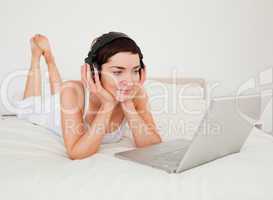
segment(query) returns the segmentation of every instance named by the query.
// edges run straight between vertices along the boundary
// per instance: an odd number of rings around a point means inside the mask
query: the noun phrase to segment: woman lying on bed
[[[91,49],[81,69],[81,80],[62,81],[59,73],[47,38],[42,35],[36,35],[31,39],[32,53],[31,65],[26,84],[24,94],[24,98],[41,95],[40,64],[39,66],[40,58],[43,55],[48,66],[51,95],[60,95],[60,106],[61,128],[67,153],[70,159],[83,159],[96,153],[102,143],[118,142],[122,138],[123,132],[119,129],[127,121],[133,136],[136,147],[143,147],[154,144],[160,143],[161,139],[158,133],[152,116],[148,106],[148,97],[143,87],[146,75],[146,67],[142,61],[142,54],[139,48],[133,40],[127,37],[121,37],[127,35],[117,32],[110,32],[100,36],[92,42]],[[94,55],[94,47],[97,51]],[[93,68],[94,76],[92,76],[92,70]]]

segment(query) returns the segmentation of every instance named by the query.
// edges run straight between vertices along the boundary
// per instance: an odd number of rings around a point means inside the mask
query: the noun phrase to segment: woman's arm
[[[133,134],[134,140],[137,147],[143,147],[162,142],[161,138],[158,132],[152,115],[148,108],[147,104],[148,102],[148,97],[146,94],[143,98],[133,101],[131,100],[124,102],[121,104],[126,118],[127,118],[129,126]]]
[[[61,115],[62,129],[64,140],[65,146],[67,150],[68,156],[72,159],[82,159],[87,157],[97,152],[100,146],[102,139],[106,132],[106,128],[109,121],[114,107],[106,105],[106,104],[101,106],[92,122],[85,131],[84,129],[83,116],[83,112],[84,92],[82,83],[77,81],[67,81],[62,84],[61,91]]]

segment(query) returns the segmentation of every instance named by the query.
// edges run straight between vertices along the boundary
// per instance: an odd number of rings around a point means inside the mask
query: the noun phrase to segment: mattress
[[[273,137],[255,128],[251,132],[240,153],[230,155],[179,174],[169,174],[164,171],[129,161],[119,159],[114,157],[114,153],[135,148],[131,137],[125,135],[121,142],[101,145],[99,152],[83,160],[70,160],[67,155],[62,138],[47,129],[23,120],[9,118],[0,120],[0,191],[1,199],[36,199],[64,199],[68,200],[81,199],[143,199],[172,200],[176,199],[199,200],[227,200],[234,199],[247,200],[254,199],[273,200],[273,193],[272,189],[273,181]]]

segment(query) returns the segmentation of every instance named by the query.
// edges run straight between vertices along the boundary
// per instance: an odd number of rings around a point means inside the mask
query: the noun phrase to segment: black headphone
[[[96,61],[96,57],[99,50],[106,45],[119,38],[126,38],[134,42],[137,47],[139,51],[140,63],[140,67],[143,68],[144,68],[144,64],[142,58],[143,60],[143,55],[140,49],[133,39],[132,39],[127,35],[123,33],[119,32],[113,32],[113,31],[102,35],[96,40],[95,41],[93,45],[92,43],[91,49],[88,54],[87,58],[85,58],[85,63],[89,64],[91,69],[92,75],[94,75],[94,70],[92,66],[93,64],[98,70],[98,64]]]

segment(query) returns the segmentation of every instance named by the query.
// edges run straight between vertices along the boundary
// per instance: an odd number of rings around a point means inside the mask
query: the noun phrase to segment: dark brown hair
[[[95,60],[98,65],[98,71],[101,71],[101,67],[104,63],[108,62],[109,58],[117,53],[122,52],[130,52],[133,54],[138,54],[139,56],[139,58],[142,54],[139,48],[135,43],[135,42],[129,39],[125,38],[119,38],[107,44],[99,50],[95,58]],[[91,43],[93,44],[99,38],[97,38]]]

